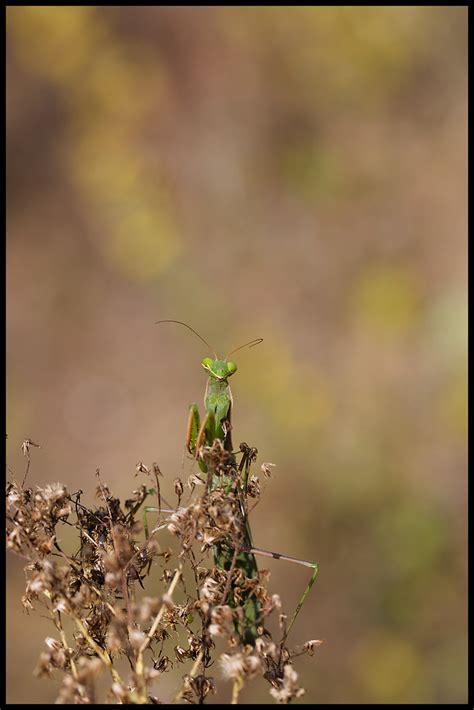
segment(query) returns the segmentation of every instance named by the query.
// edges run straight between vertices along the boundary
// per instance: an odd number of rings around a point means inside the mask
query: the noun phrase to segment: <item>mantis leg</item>
[[[204,443],[208,443],[209,439],[207,436],[208,432],[208,428],[210,416],[211,415],[207,414],[202,423],[197,436],[195,444],[195,457],[197,458],[198,451]]]
[[[196,441],[196,456],[201,446],[205,445],[212,446],[215,438],[217,438],[216,433],[216,422],[214,414],[212,412],[208,412],[202,423],[197,436]]]
[[[187,429],[186,438],[186,448],[190,454],[194,455],[196,450],[196,443],[200,429],[200,417],[198,407],[195,403],[190,406],[189,412]]]
[[[198,459],[199,450],[203,445],[207,445],[211,446],[215,438],[216,432],[215,417],[212,412],[208,412],[201,424],[198,408],[196,404],[192,404],[189,411],[186,439],[186,447],[189,452],[194,458]],[[199,466],[203,472],[207,472],[207,467],[203,461],[198,460]]]
[[[207,413],[201,424],[200,420],[199,411],[196,404],[192,404],[189,411],[186,439],[186,447],[189,453],[197,457],[197,453],[202,445],[206,444],[211,446],[215,437],[215,416],[210,412]]]
[[[143,521],[145,537],[147,540],[149,537],[148,513],[163,512],[158,507],[154,506],[146,506],[143,511]]]
[[[285,638],[289,633],[316,579],[319,569],[319,565],[315,562],[309,561],[296,558],[278,553],[268,551],[253,547],[244,547],[243,551],[268,557],[275,559],[279,559],[310,567],[313,571],[309,582],[303,593],[303,594],[297,605],[290,622],[285,633]]]
[[[144,526],[144,530],[146,539],[148,539],[150,535],[149,530],[147,514],[150,513],[162,513],[171,514],[175,513],[179,509],[173,508],[159,508],[155,506],[145,506],[143,516]],[[167,526],[170,522],[168,518],[167,520],[160,525],[152,530],[152,534],[162,528]]]

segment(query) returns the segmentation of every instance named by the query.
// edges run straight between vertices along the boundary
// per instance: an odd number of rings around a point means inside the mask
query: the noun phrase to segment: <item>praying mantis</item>
[[[286,639],[316,579],[318,572],[318,563],[260,549],[253,545],[246,502],[248,481],[251,461],[255,459],[256,451],[243,443],[240,448],[242,455],[239,466],[235,457],[239,452],[233,452],[231,432],[232,428],[231,422],[233,402],[229,379],[237,370],[237,364],[228,357],[241,349],[258,345],[264,339],[258,338],[238,347],[221,359],[199,333],[186,323],[175,320],[161,320],[156,323],[176,323],[190,329],[214,354],[214,358],[206,357],[200,363],[208,374],[204,400],[204,415],[201,421],[197,404],[190,405],[186,435],[186,449],[197,460],[201,471],[208,474],[207,487],[208,493],[222,489],[227,495],[232,491],[237,497],[240,514],[241,532],[239,548],[230,541],[214,544],[213,549],[215,566],[230,574],[237,568],[251,581],[259,575],[255,554],[291,562],[309,567],[312,571],[310,580],[283,635]],[[259,635],[260,603],[251,591],[240,595],[239,600],[244,612],[234,623],[236,632],[243,644],[254,645]],[[203,456],[203,447],[213,447],[217,441],[221,444],[237,474],[237,478],[224,474],[216,468],[210,469]],[[238,603],[229,588],[230,605],[236,607]],[[152,511],[157,508],[147,507],[145,513]],[[145,521],[145,530],[148,535],[148,527]]]

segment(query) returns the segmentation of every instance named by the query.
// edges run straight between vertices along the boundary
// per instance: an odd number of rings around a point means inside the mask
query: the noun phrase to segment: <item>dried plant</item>
[[[160,493],[158,465],[149,468],[139,462],[136,473],[154,478],[154,489],[141,484],[123,504],[97,476],[97,506],[89,507],[82,502],[83,492],[70,493],[61,482],[33,489],[12,480],[7,484],[7,549],[26,560],[26,589],[22,601],[27,612],[40,606],[46,609],[56,632],[45,640],[46,648],[40,655],[35,674],[45,678],[60,670],[62,677],[57,703],[98,703],[100,674],[107,679],[105,700],[120,703],[205,702],[207,697],[216,693],[218,678],[232,680],[232,703],[237,703],[240,691],[248,681],[259,676],[270,684],[269,692],[277,703],[288,703],[304,694],[294,667],[294,659],[301,654],[313,654],[320,641],[313,640],[293,650],[287,646],[286,617],[281,611],[280,596],[268,593],[268,573],[263,571],[250,580],[234,562],[243,542],[241,503],[236,491],[215,490],[210,493],[201,475],[192,474],[185,483],[175,479],[176,507],[167,505]],[[258,600],[258,632],[254,642],[245,644],[238,633],[248,599]],[[202,452],[211,471],[219,467],[226,476],[238,476],[218,441]],[[181,665],[185,671],[173,697],[160,697],[160,676]],[[236,551],[228,571],[212,565],[212,550],[219,545],[227,545]],[[156,525],[147,538],[143,531],[142,515],[152,496],[157,510]],[[265,621],[275,611],[279,616],[280,640],[273,640]],[[258,476],[252,474],[247,493],[257,501],[261,493]],[[163,548],[164,530],[177,538],[178,545]],[[269,476],[269,464],[262,464],[263,475]],[[30,464],[29,441],[23,448]],[[158,589],[155,570],[160,569]]]

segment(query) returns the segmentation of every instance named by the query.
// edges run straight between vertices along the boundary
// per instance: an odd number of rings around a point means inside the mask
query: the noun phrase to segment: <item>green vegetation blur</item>
[[[259,447],[259,461],[276,463],[261,502],[250,515],[255,545],[320,562],[320,576],[294,628],[294,643],[324,638],[316,656],[296,666],[309,703],[467,703],[466,488],[467,391],[466,286],[467,9],[462,7],[9,7],[7,11],[7,133],[8,165],[7,270],[7,453],[10,470],[20,481],[26,468],[20,444],[27,437],[43,446],[32,451],[29,484],[62,481],[92,501],[97,467],[114,493],[126,497],[142,480],[135,476],[136,462],[159,463],[170,500],[175,476],[186,477],[192,464],[183,454],[188,404],[202,401],[206,378],[199,361],[209,353],[193,335],[175,325],[153,325],[157,319],[178,318],[197,328],[221,355],[255,337],[265,338],[261,346],[236,354],[239,369],[233,380],[235,440]],[[52,625],[39,614],[22,611],[23,560],[10,558],[8,570],[8,698],[10,703],[54,701],[57,684],[33,678],[32,670]],[[309,578],[305,568],[265,559],[259,564],[271,570],[271,585],[290,614]],[[269,702],[266,683],[254,680],[242,695],[242,702]],[[172,696],[180,666],[161,680],[157,695]],[[220,700],[231,691],[222,680]]]

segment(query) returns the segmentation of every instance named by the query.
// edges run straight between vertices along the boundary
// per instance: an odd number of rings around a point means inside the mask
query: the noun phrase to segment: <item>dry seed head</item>
[[[240,653],[236,653],[234,654],[222,654],[219,661],[224,678],[235,680],[242,677],[244,668],[244,656]]]
[[[35,596],[39,594],[45,590],[45,583],[42,577],[38,573],[38,576],[33,577],[27,584],[27,589],[26,587],[27,594],[31,594]]]
[[[289,703],[292,699],[300,697],[305,693],[304,689],[299,687],[297,683],[298,676],[292,665],[288,664],[284,666],[283,673],[283,678],[280,682],[280,687],[276,688],[274,687],[270,689],[270,694],[276,699],[278,703],[285,704]]]
[[[159,600],[155,597],[151,597],[145,596],[141,601],[139,608],[139,615],[141,623],[146,623],[153,616],[157,614],[159,610],[160,604]]]
[[[44,499],[47,500],[56,501],[64,498],[68,495],[66,487],[62,484],[58,482],[55,483],[46,485],[46,486],[43,490],[39,489],[39,491]]]
[[[136,651],[138,651],[144,642],[146,637],[143,632],[136,629],[129,630],[129,639],[131,647]]]
[[[113,693],[118,700],[123,701],[127,696],[128,698],[129,693],[128,689],[125,689],[120,683],[116,682],[115,681],[112,685],[111,689]]]
[[[17,525],[9,531],[7,531],[7,549],[18,551],[16,552],[21,553],[22,545],[22,535],[20,527]]]
[[[303,647],[306,652],[311,656],[314,655],[315,649],[325,642],[322,640],[311,640],[307,642],[306,642]]]
[[[46,637],[45,639],[45,643],[48,647],[49,649],[53,650],[57,650],[61,648],[62,646],[60,642],[52,637]]]
[[[7,502],[10,506],[14,506],[18,503],[23,502],[23,495],[13,483],[7,494]]]
[[[33,673],[37,677],[47,677],[51,675],[53,671],[53,666],[51,662],[50,653],[46,652],[41,652],[39,656],[38,661]]]
[[[248,483],[247,489],[247,493],[249,497],[254,498],[258,498],[261,493],[260,486],[260,482],[257,476],[252,475]]]
[[[155,669],[156,670],[161,674],[169,670],[173,667],[173,663],[172,662],[167,656],[162,656],[159,661],[153,661]]]
[[[179,663],[184,663],[187,659],[189,656],[189,651],[186,649],[182,647],[177,645],[176,647],[175,645],[174,651],[176,659]]]
[[[226,631],[222,625],[214,623],[215,624],[210,624],[208,628],[208,631],[211,636],[224,636],[226,632]]]
[[[40,448],[42,447],[38,444],[29,439],[25,439],[22,443],[21,448],[24,456],[29,455],[30,446],[37,447],[35,448]]]
[[[55,603],[53,607],[53,611],[60,613],[67,613],[68,609],[68,605],[66,600],[62,598],[59,598]]]
[[[195,474],[191,474],[188,478],[187,483],[188,488],[193,492],[196,486],[203,485],[204,485],[204,481],[199,475]]]
[[[244,648],[243,652],[239,652],[232,654],[222,654],[219,660],[222,673],[225,678],[236,680],[237,679],[251,679],[260,673],[262,669],[260,658],[255,654],[252,646],[249,645]]]
[[[148,667],[147,666],[144,670],[144,675],[146,680],[148,681],[152,681],[154,680],[160,675],[160,671],[156,669]]]
[[[81,680],[85,681],[93,677],[100,675],[104,669],[103,663],[99,658],[95,657],[89,658],[83,656],[78,659],[78,664],[79,676]]]
[[[213,623],[223,623],[227,621],[232,621],[233,613],[231,607],[228,605],[221,605],[213,608],[211,612],[211,619]]]
[[[260,468],[262,472],[266,478],[270,478],[272,474],[271,472],[271,468],[276,466],[276,464],[270,463],[262,463]]]
[[[200,597],[205,600],[211,603],[217,603],[218,598],[221,593],[220,586],[216,580],[211,577],[208,577],[201,588],[200,593]]]
[[[231,650],[233,650],[239,647],[240,645],[240,640],[238,636],[234,633],[229,636],[228,641],[228,645]]]
[[[154,472],[155,476],[159,476],[163,477],[163,475],[161,471],[157,462],[153,462],[152,464],[153,470],[153,474]]]
[[[279,595],[277,594],[273,594],[271,598],[272,600],[273,608],[275,608],[279,611],[282,607],[281,599]]]
[[[121,574],[119,570],[112,572],[107,572],[105,576],[105,584],[107,588],[111,591],[115,590],[120,588],[121,584]]]
[[[184,486],[180,478],[178,477],[174,479],[174,488],[175,492],[178,497],[178,500],[180,500],[184,490]]]

